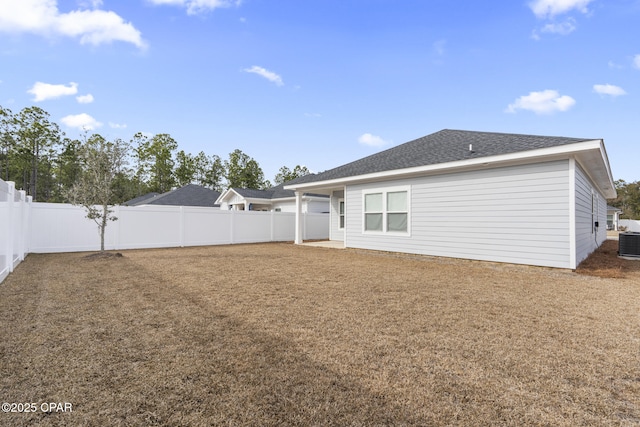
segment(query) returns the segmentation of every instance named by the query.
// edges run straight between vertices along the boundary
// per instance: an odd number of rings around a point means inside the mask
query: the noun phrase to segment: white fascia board
[[[222,204],[225,200],[229,199],[232,195],[235,195],[239,197],[244,199],[244,197],[231,188],[230,188],[221,193],[223,194],[221,194],[216,200],[215,204]]]
[[[605,163],[606,168],[610,184],[614,190],[615,192],[615,184],[610,166],[608,156],[603,142],[600,147],[601,155],[602,158]],[[616,196],[613,197],[617,197],[617,194]]]
[[[295,197],[285,197],[281,198],[278,198],[270,199],[271,202],[278,202],[291,201],[295,201]]]
[[[244,198],[244,199],[246,203],[259,204],[268,204],[268,205],[272,204],[273,200],[272,199],[256,198]]]
[[[525,161],[529,162],[533,160],[551,160],[564,157],[586,151],[597,150],[602,153],[603,145],[602,140],[598,139],[571,144],[546,148],[492,156],[483,157],[430,165],[386,171],[322,181],[285,186],[284,189],[299,191],[310,191],[316,188],[336,187],[355,183],[399,179],[416,175],[441,173],[473,169],[490,166],[502,166],[506,164],[521,163]],[[608,160],[602,159],[606,162],[608,168]]]
[[[305,201],[314,200],[324,200],[324,201],[328,200],[328,197],[319,196],[303,194],[302,200],[307,200]],[[270,201],[275,202],[294,201],[297,199],[294,197],[282,197],[284,198],[279,198],[269,199]]]

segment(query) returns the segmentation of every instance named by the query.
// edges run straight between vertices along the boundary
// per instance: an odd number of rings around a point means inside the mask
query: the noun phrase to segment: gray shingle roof
[[[150,205],[194,206],[209,207],[219,206],[214,203],[220,195],[220,193],[202,186],[193,184],[189,184],[162,194],[155,193],[155,196],[147,197],[153,194],[153,193],[123,203],[129,206]]]
[[[122,203],[122,205],[127,206],[135,206],[143,204],[145,204],[144,202],[150,201],[151,200],[159,195],[160,194],[156,192],[152,192],[141,196],[139,196],[135,198]]]
[[[454,130],[445,129],[355,161],[321,173],[306,176],[301,178],[297,183],[306,183],[337,179],[374,173],[450,162],[519,152],[552,147],[581,142],[594,140],[594,138],[572,138],[470,131]],[[468,150],[471,144],[473,151]]]

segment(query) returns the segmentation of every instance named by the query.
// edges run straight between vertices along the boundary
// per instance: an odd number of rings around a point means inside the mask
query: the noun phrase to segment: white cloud
[[[57,85],[40,82],[36,82],[32,88],[26,92],[34,95],[33,102],[38,102],[50,99],[58,98],[64,96],[75,95],[77,92],[77,83],[71,82],[67,85],[59,84]]]
[[[91,116],[85,113],[82,113],[77,115],[69,115],[62,118],[61,122],[68,127],[72,128],[76,128],[82,130],[93,130],[97,128],[102,126],[102,123],[97,121]]]
[[[140,48],[146,47],[146,43],[142,40],[140,31],[114,12],[101,10],[77,10],[62,14],[58,9],[56,0],[1,0],[0,5],[0,30],[9,33],[33,33],[47,37],[60,36],[79,38],[81,44],[88,44],[97,45],[114,41],[121,41],[131,43]],[[101,1],[91,1],[90,6],[97,7],[101,5]]]
[[[91,103],[94,101],[94,98],[92,94],[88,94],[84,95],[81,95],[76,97],[77,102],[82,104],[86,104]]]
[[[538,92],[530,92],[529,95],[522,96],[516,99],[513,103],[509,105],[505,111],[509,113],[515,113],[519,110],[526,110],[531,111],[537,114],[551,114],[557,112],[563,112],[569,110],[576,102],[572,97],[565,95],[561,96],[556,90],[545,90]]]
[[[111,122],[109,122],[109,126],[114,129],[123,129],[127,128],[127,125],[125,124],[119,124]]]
[[[636,54],[633,61],[633,65],[636,69],[640,69],[640,54]]]
[[[361,144],[374,147],[380,147],[385,145],[389,143],[390,142],[386,141],[380,137],[372,134],[370,133],[365,133],[358,138],[358,142]]]
[[[604,95],[609,95],[613,97],[624,95],[626,95],[626,91],[624,91],[621,87],[609,84],[597,84],[592,87],[596,93]]]
[[[263,77],[279,86],[283,86],[284,84],[282,78],[277,74],[264,68],[257,66],[252,66],[251,68],[247,68],[242,71],[250,73],[254,73]]]
[[[576,26],[575,19],[569,17],[567,20],[561,23],[552,23],[546,24],[543,28],[542,26],[541,32],[546,33],[551,33],[563,35],[567,35],[576,30]]]
[[[78,0],[77,2],[81,7],[86,8],[91,8],[95,9],[100,8],[103,4],[103,0]]]
[[[187,14],[192,15],[209,12],[219,8],[226,8],[240,5],[241,0],[147,0],[151,3],[157,5],[167,5],[183,7],[187,9]]]
[[[609,68],[614,69],[620,69],[625,68],[622,65],[618,64],[613,61],[609,61],[608,64]]]
[[[588,13],[588,9],[587,6],[594,0],[535,0],[529,3],[529,6],[535,15],[539,18],[552,18],[555,16],[560,15],[575,10],[584,13]]]

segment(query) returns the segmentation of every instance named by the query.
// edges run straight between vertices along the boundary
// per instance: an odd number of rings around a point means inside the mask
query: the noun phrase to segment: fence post
[[[25,196],[24,229],[23,238],[25,242],[23,246],[24,250],[24,254],[23,259],[30,252],[31,234],[32,225],[31,221],[32,215],[32,196]]]
[[[19,197],[19,225],[18,232],[20,233],[17,240],[17,253],[19,261],[24,261],[24,246],[25,224],[25,213],[26,209],[25,205],[26,193],[23,189],[18,191]]]
[[[5,249],[6,253],[6,265],[9,273],[13,272],[14,259],[13,258],[14,226],[14,209],[15,187],[15,183],[11,181],[7,181],[8,189],[8,201],[7,208],[8,206],[7,236],[7,240]]]

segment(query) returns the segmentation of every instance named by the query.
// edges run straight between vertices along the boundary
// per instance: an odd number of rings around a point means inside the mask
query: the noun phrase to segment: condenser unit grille
[[[627,232],[628,233],[619,233],[619,250],[618,252],[620,256],[640,257],[640,233],[632,232],[631,233]]]

